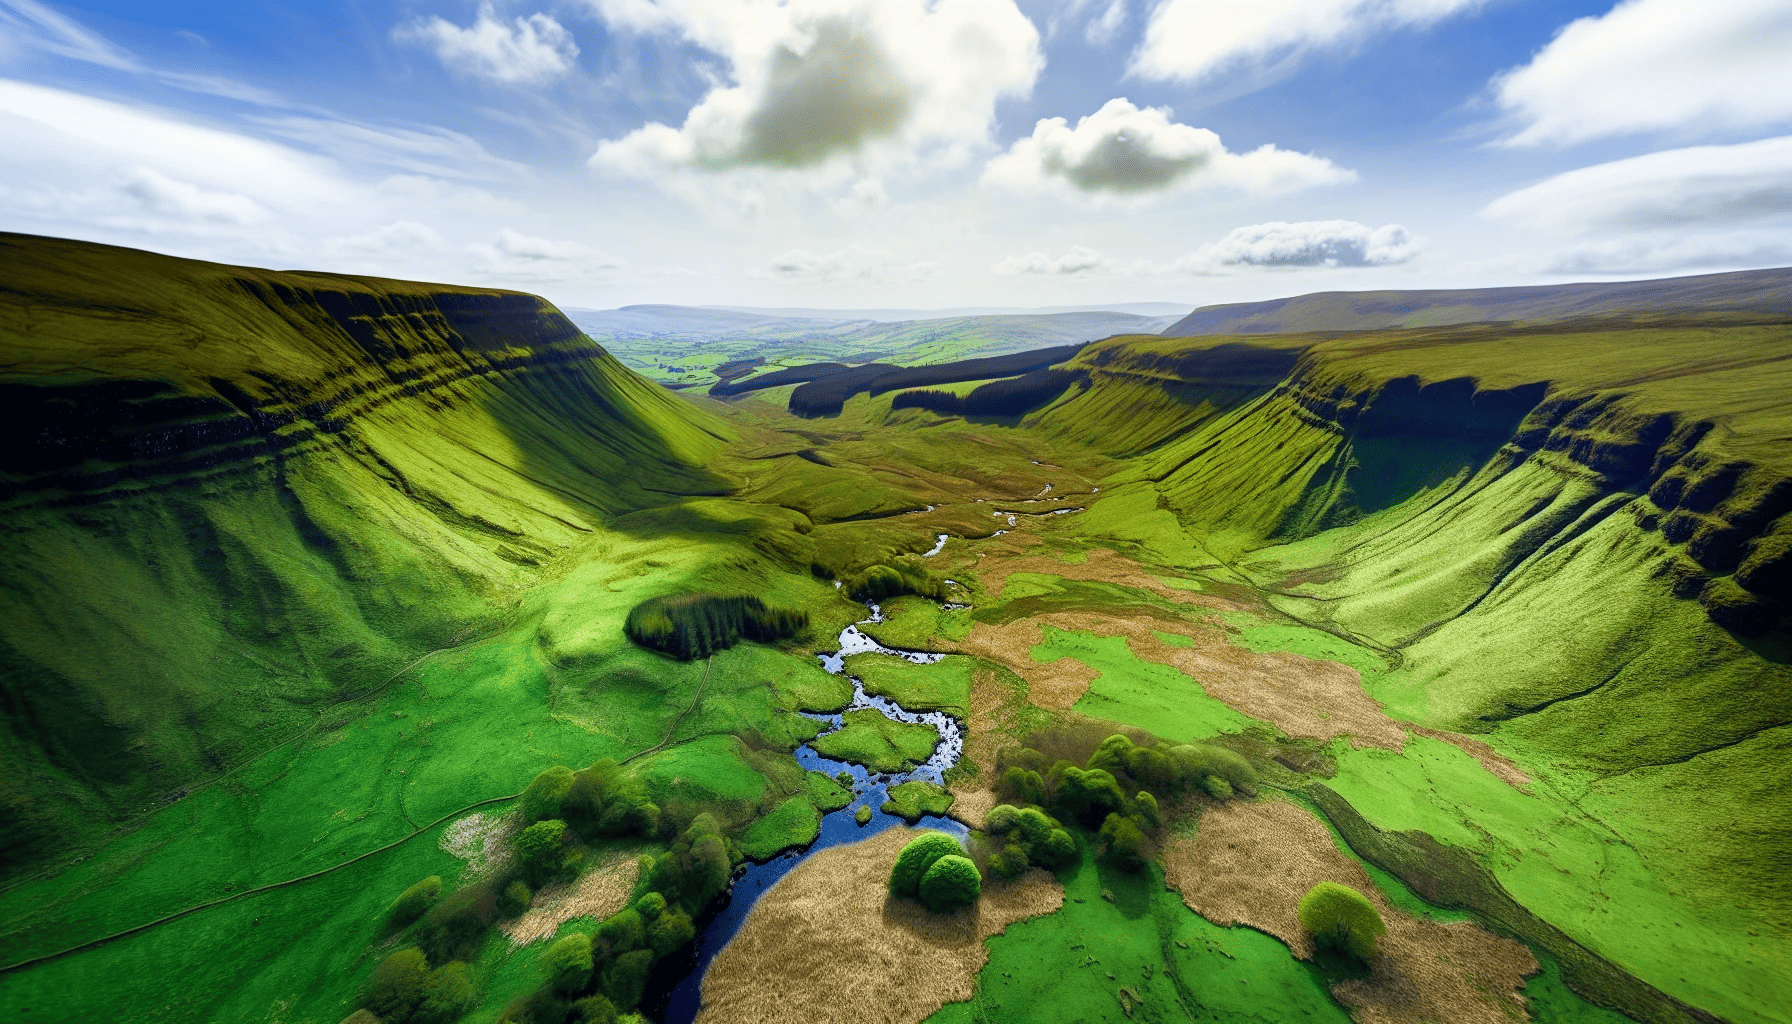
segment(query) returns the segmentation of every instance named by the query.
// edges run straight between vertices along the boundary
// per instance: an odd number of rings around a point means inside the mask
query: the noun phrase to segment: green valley
[[[675,392],[637,373],[546,300],[522,292],[218,265],[81,242],[0,234],[0,386],[17,427],[0,458],[0,1017],[10,1021],[529,1022],[843,1019],[856,1005],[805,981],[808,958],[854,974],[852,1000],[901,989],[891,1020],[1138,1020],[1786,1022],[1792,991],[1792,326],[1780,288],[1682,278],[1673,308],[1592,308],[1540,294],[1533,319],[1324,328],[1324,303],[1298,307],[1297,333],[1250,332],[1282,307],[1210,314],[1239,332],[1081,338],[1046,365],[959,362],[1020,347],[881,333],[852,349],[741,344],[680,359],[666,336],[649,355],[706,387],[831,359],[928,367],[926,388],[1022,399],[1010,406],[903,401],[917,386],[843,385],[808,407],[786,386]],[[981,908],[935,913],[884,889],[896,829],[944,830],[981,874]],[[1388,927],[1378,950],[1354,959],[1301,930],[1294,908],[1320,882],[1356,887]],[[734,980],[725,994],[702,987],[712,958]]]

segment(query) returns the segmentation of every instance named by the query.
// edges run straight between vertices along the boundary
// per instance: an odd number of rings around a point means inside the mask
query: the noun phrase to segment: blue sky
[[[579,307],[655,302],[825,306],[1057,305],[1152,300],[1203,304],[1334,289],[1458,287],[1658,276],[1792,264],[1792,3],[1787,0],[774,0],[492,0],[484,2],[0,2],[0,229],[79,237],[212,260],[521,287]]]

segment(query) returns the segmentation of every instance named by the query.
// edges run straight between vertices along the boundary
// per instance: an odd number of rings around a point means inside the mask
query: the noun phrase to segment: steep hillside
[[[15,428],[0,456],[0,578],[0,687],[6,705],[0,827],[6,865],[26,864],[161,806],[301,728],[331,704],[375,687],[417,656],[491,630],[539,566],[618,515],[721,486],[703,470],[726,428],[625,370],[542,299],[510,292],[219,266],[82,243],[0,235],[0,390]]]
[[[1473,850],[1519,902],[1662,987],[1728,1017],[1761,1015],[1778,999],[1762,978],[1742,987],[1669,975],[1685,950],[1752,949],[1753,963],[1772,962],[1792,947],[1788,851],[1792,849],[1792,645],[1786,632],[1792,587],[1792,325],[1716,316],[1509,327],[1497,325],[1357,334],[1265,337],[1244,346],[1226,339],[1117,339],[1089,347],[1071,365],[1090,374],[1089,389],[1033,418],[1042,429],[1094,438],[1135,460],[1108,482],[1118,500],[1171,511],[1180,529],[1148,541],[1160,558],[1238,581],[1293,619],[1381,653],[1386,667],[1362,675],[1363,688],[1395,717],[1423,727],[1481,734],[1537,785],[1480,803],[1444,782],[1442,763],[1426,769],[1352,752],[1334,789],[1382,829],[1420,829]],[[1638,917],[1606,916],[1602,899],[1641,908],[1678,902],[1677,941],[1648,937]],[[1591,865],[1604,858],[1608,890],[1588,903]],[[1631,869],[1610,860],[1614,842],[1641,855]],[[1652,871],[1666,884],[1622,882],[1625,870]]]
[[[1439,326],[1487,321],[1526,321],[1628,313],[1713,312],[1721,311],[1792,312],[1792,267],[1645,281],[1475,289],[1315,293],[1282,299],[1201,307],[1161,332],[1166,337],[1371,330]]]

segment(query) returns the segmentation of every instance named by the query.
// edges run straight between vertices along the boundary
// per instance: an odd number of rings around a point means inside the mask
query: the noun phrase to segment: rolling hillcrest
[[[1488,293],[1337,293],[1198,310],[1162,334],[1087,319],[997,336],[988,325],[838,327],[847,347],[777,347],[788,322],[687,324],[652,354],[708,391],[676,393],[635,372],[543,298],[497,290],[220,266],[77,242],[8,234],[0,238],[0,385],[19,428],[0,460],[0,757],[0,1017],[338,1021],[371,1007],[380,973],[412,946],[428,978],[467,980],[454,1020],[574,1021],[574,995],[677,1020],[683,992],[791,1020],[774,964],[743,970],[788,893],[815,886],[838,847],[909,818],[957,830],[1008,915],[990,847],[1002,803],[1038,804],[1062,819],[1071,854],[1024,877],[1054,897],[956,945],[936,972],[973,994],[910,999],[914,1021],[1222,1020],[1784,1022],[1792,989],[1792,443],[1792,278],[1786,271]],[[1360,970],[1317,956],[1287,923],[1294,899],[1320,878],[1365,888],[1390,924],[1385,951]],[[1148,856],[1122,865],[1112,823],[1077,825],[1062,780],[1134,746],[1224,764],[1196,789],[1171,788],[1148,756],[1109,762]],[[891,937],[880,866],[865,906],[828,954]],[[522,837],[551,804],[573,825],[540,869]],[[583,827],[572,787],[602,778],[616,825]],[[575,993],[548,955],[571,936],[595,957]],[[732,895],[693,895],[697,868],[742,872]],[[850,960],[864,984],[915,984],[883,959]],[[412,924],[393,907],[431,878],[443,895]],[[683,914],[698,936],[649,942],[644,922]],[[760,888],[789,850],[815,871]],[[747,990],[701,988],[729,928],[716,976],[749,978]],[[732,346],[692,347],[711,328]]]

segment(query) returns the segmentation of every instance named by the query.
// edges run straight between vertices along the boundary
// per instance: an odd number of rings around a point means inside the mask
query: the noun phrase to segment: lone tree
[[[1300,922],[1320,946],[1337,949],[1365,962],[1375,955],[1378,938],[1385,933],[1385,927],[1376,909],[1359,891],[1339,883],[1321,882],[1312,888],[1300,901],[1298,913]]]
[[[964,851],[957,841],[945,833],[930,831],[920,835],[908,843],[899,854],[892,869],[889,884],[891,894],[898,897],[914,898],[919,896],[922,879],[938,860],[948,856],[962,856]]]
[[[980,895],[981,876],[974,863],[960,854],[948,854],[935,861],[922,877],[919,887],[919,896],[922,903],[934,912],[947,912],[974,904]]]

